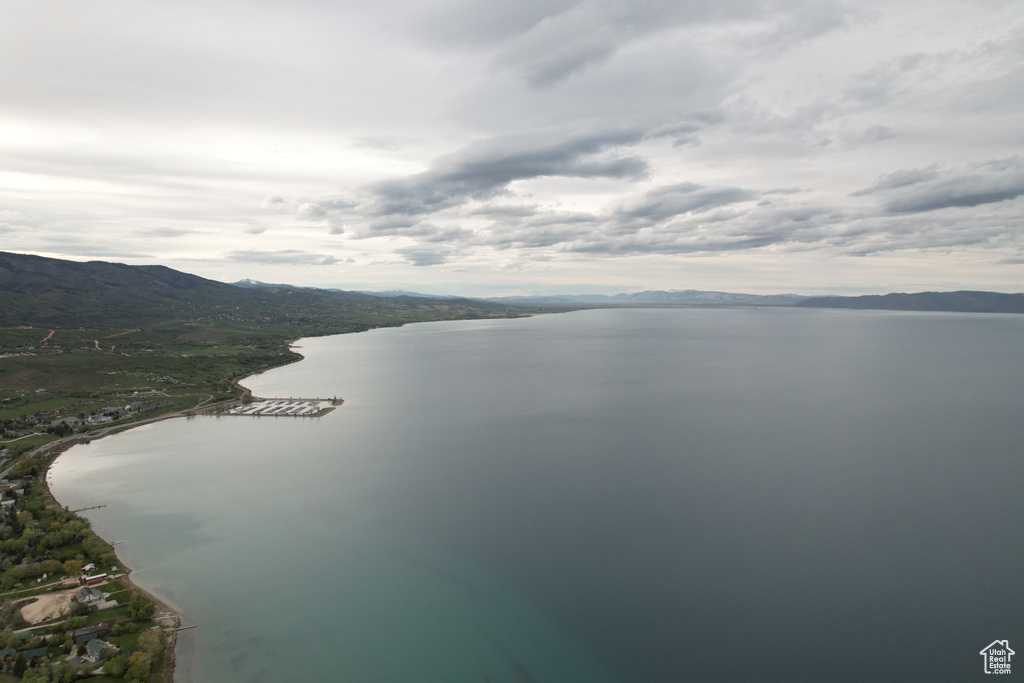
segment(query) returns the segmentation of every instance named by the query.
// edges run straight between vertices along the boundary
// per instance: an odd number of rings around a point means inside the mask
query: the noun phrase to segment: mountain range
[[[208,317],[306,323],[321,319],[370,321],[375,316],[393,314],[408,318],[413,310],[446,310],[445,317],[513,314],[518,306],[572,308],[599,306],[787,306],[829,308],[1024,313],[1024,295],[977,291],[898,293],[884,295],[807,297],[796,294],[762,295],[695,290],[652,290],[612,295],[565,295],[474,298],[430,295],[407,291],[363,292],[273,284],[247,279],[230,285],[157,265],[132,266],[100,261],[78,262],[0,251],[0,318],[6,324],[92,325],[143,324],[154,321]]]
[[[329,319],[333,322],[372,321],[375,317],[395,315],[406,319],[417,310],[444,309],[445,317],[472,316],[512,311],[510,306],[484,301],[458,298],[430,299],[407,297],[381,297],[351,292],[279,285],[239,286],[211,280],[158,265],[133,266],[99,261],[78,262],[0,251],[0,320],[9,325],[31,324],[64,326],[143,325],[159,321],[205,318],[305,324],[315,320]]]

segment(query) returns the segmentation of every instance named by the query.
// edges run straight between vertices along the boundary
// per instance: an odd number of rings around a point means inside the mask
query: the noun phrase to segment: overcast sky
[[[462,0],[267,0],[196,2],[0,0],[0,249],[81,260],[159,263],[216,279],[467,294],[628,291],[687,288],[753,292],[854,293],[968,288],[1024,292],[1024,11],[1019,0],[631,0],[521,0],[503,3]]]

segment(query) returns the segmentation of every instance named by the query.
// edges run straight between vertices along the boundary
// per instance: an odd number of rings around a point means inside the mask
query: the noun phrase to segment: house
[[[984,672],[987,674],[1008,674],[1011,670],[1011,659],[1015,652],[1010,649],[1007,640],[996,640],[979,652],[984,657]]]
[[[13,499],[7,499],[3,500],[0,500],[0,506],[3,509],[8,509],[14,506],[16,501]]]
[[[115,645],[98,638],[87,643],[87,650],[84,659],[95,662],[106,657],[110,653],[117,649]]]
[[[82,572],[87,574],[90,572],[95,571],[96,567],[96,565],[91,563],[90,564],[86,564],[83,568],[82,566]]]
[[[89,642],[98,638],[102,638],[110,633],[115,622],[112,620],[108,620],[95,625],[72,630],[73,641],[75,645]]]
[[[73,638],[73,642],[76,646],[81,644],[88,643],[94,640],[102,638],[99,632],[89,632],[79,635],[75,635]]]
[[[89,605],[104,601],[104,597],[103,593],[96,589],[89,587],[84,587],[74,594],[71,599],[73,601]]]

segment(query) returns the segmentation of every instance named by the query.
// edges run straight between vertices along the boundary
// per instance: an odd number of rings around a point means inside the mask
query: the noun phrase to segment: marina
[[[332,411],[336,407],[344,403],[344,399],[303,399],[255,398],[250,402],[233,408],[223,414],[230,415],[287,417],[320,417]]]

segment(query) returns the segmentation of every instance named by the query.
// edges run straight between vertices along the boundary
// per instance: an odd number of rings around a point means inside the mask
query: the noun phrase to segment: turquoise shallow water
[[[109,505],[88,513],[98,531],[112,541],[140,584],[166,597],[200,626],[183,637],[181,679],[204,682],[309,680],[398,681],[961,680],[982,673],[978,651],[995,638],[1022,641],[1019,569],[1024,559],[1021,440],[1024,316],[748,309],[744,310],[608,310],[514,320],[424,324],[299,342],[307,360],[247,380],[258,396],[344,396],[346,405],[321,419],[206,417],[160,423],[70,450],[50,470],[54,494],[69,506]]]

